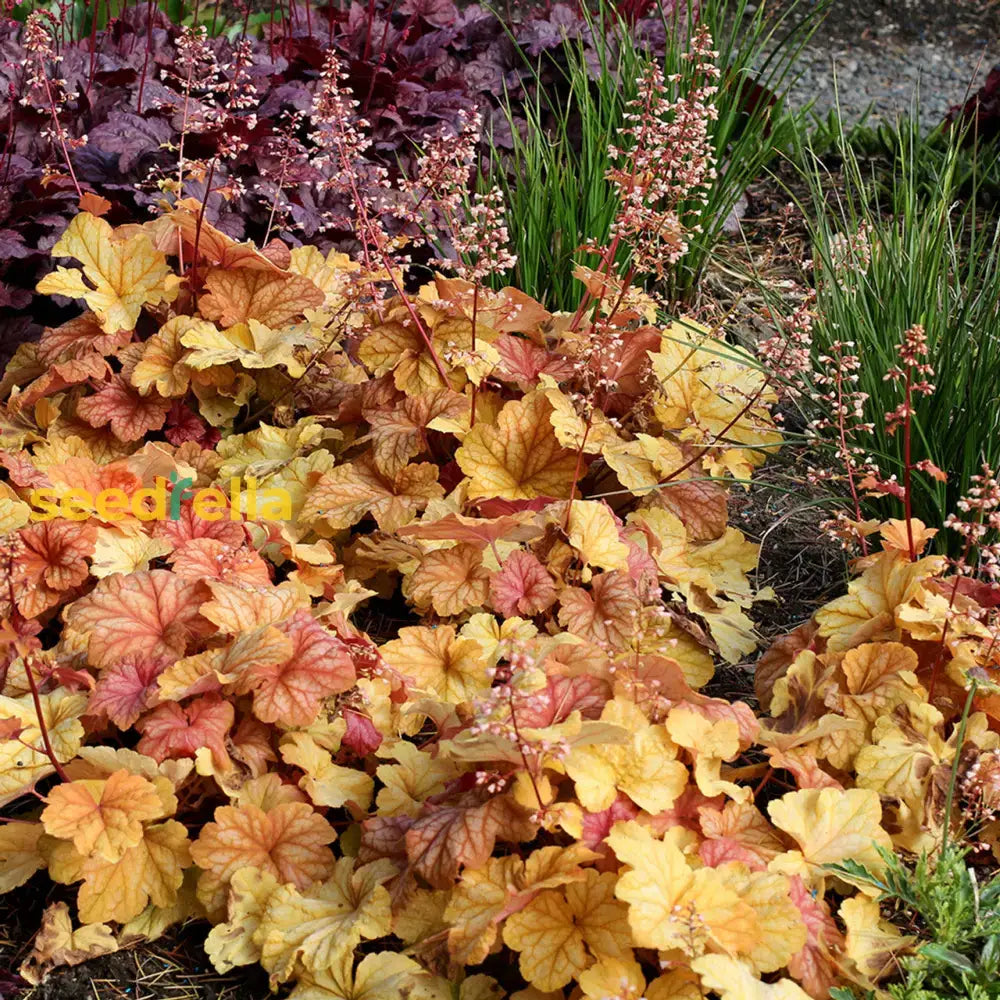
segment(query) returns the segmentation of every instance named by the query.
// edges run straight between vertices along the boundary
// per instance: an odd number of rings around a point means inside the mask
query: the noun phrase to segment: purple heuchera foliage
[[[531,73],[517,47],[535,60],[544,53],[556,55],[565,38],[589,42],[589,29],[578,8],[570,3],[529,4],[506,26],[489,10],[474,4],[459,7],[451,0],[376,0],[322,13],[314,8],[307,20],[302,7],[284,35],[252,41],[250,63],[242,68],[259,97],[245,108],[227,108],[226,129],[208,127],[185,135],[185,154],[198,160],[210,161],[228,136],[237,135],[245,146],[235,157],[220,159],[213,174],[206,215],[213,224],[236,238],[278,237],[290,243],[351,246],[352,234],[335,220],[346,215],[345,207],[322,190],[323,171],[312,163],[307,116],[328,46],[336,48],[374,140],[368,155],[388,171],[406,170],[422,138],[478,106],[499,144],[510,134],[496,98],[506,90],[515,96],[530,83]],[[87,39],[62,46],[55,74],[66,83],[58,117],[68,139],[87,139],[70,153],[79,185],[112,201],[111,223],[148,219],[164,197],[158,182],[176,174],[177,148],[185,120],[183,76],[176,71],[180,30],[155,10],[150,25],[145,4],[132,8],[97,35],[94,54]],[[0,21],[0,87],[9,97],[0,128],[0,364],[21,341],[62,318],[53,302],[33,296],[34,285],[52,266],[48,253],[79,203],[51,133],[51,116],[45,108],[23,102],[27,79],[22,24]],[[646,0],[622,0],[622,11],[644,42],[662,46],[663,28],[659,6]],[[222,38],[209,41],[224,80],[232,75],[234,45]],[[206,195],[204,181],[187,180],[183,194],[201,199]],[[203,110],[196,92],[190,98],[187,119]]]

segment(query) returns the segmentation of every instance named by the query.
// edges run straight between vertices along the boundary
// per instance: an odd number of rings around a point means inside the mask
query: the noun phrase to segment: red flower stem
[[[30,689],[37,717],[39,728],[46,754],[51,761],[55,770],[61,781],[66,782],[70,780],[62,765],[58,759],[52,746],[40,699],[37,685],[33,673],[30,661],[30,656],[24,656],[24,662],[25,672]]]
[[[908,366],[905,387],[904,451],[904,507],[910,562],[916,561],[916,554],[912,524],[912,476],[911,443],[912,410],[911,405],[912,366]]]

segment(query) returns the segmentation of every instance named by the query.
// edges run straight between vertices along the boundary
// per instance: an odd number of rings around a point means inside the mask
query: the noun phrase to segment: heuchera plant
[[[342,60],[326,52],[306,116],[325,182],[358,246],[352,253],[225,233],[186,186],[203,165],[206,191],[226,158],[181,151],[154,219],[114,225],[113,206],[83,189],[37,291],[73,303],[78,314],[18,348],[0,384],[0,791],[0,892],[43,877],[67,887],[50,906],[20,975],[36,983],[51,969],[151,939],[188,918],[207,922],[206,952],[220,972],[257,963],[299,1000],[420,998],[819,1000],[833,988],[880,989],[915,943],[832,866],[849,861],[877,875],[887,850],[931,851],[971,817],[981,842],[994,848],[999,760],[995,591],[966,572],[997,526],[1000,491],[988,469],[954,523],[970,543],[961,565],[922,553],[934,532],[913,518],[850,527],[871,539],[848,589],[761,659],[755,676],[761,711],[704,693],[717,657],[736,664],[752,653],[755,546],[727,522],[727,479],[745,485],[781,440],[772,415],[775,376],[693,317],[662,323],[660,302],[630,281],[683,251],[688,232],[672,206],[696,194],[710,162],[664,188],[643,167],[664,130],[655,73],[642,80],[647,103],[623,135],[612,181],[628,194],[595,268],[580,268],[580,307],[555,315],[516,289],[486,287],[510,263],[501,202],[490,193],[468,207],[459,198],[474,162],[475,117],[433,134],[409,179],[378,165]],[[908,435],[913,392],[929,378],[915,329],[899,351],[900,408],[888,417]],[[767,349],[776,370],[794,371],[808,352],[808,305]],[[188,34],[181,63],[192,89],[206,43]],[[410,262],[417,251],[438,258],[429,281]],[[696,152],[698,122],[684,124]],[[696,34],[691,57],[712,42]]]

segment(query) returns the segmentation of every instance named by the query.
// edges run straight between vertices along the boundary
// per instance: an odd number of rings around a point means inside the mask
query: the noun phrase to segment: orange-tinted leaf
[[[154,393],[144,397],[122,377],[116,376],[95,394],[81,399],[77,405],[77,414],[94,428],[109,425],[112,432],[120,441],[129,442],[141,440],[148,432],[162,429],[172,402]]]
[[[96,667],[108,666],[131,653],[149,658],[166,657],[174,659],[184,655],[190,642],[208,631],[206,622],[199,613],[199,605],[208,597],[203,584],[183,579],[166,570],[153,570],[124,575],[118,574],[102,579],[91,593],[70,605],[65,612],[67,625],[76,632],[89,636],[89,659]]]
[[[635,626],[634,618],[641,606],[633,584],[626,574],[619,572],[608,572],[594,575],[590,592],[576,587],[565,588],[560,595],[559,623],[582,638],[611,649],[623,649],[634,636]]]
[[[352,463],[335,467],[331,472],[324,474],[308,496],[301,514],[304,520],[323,519],[334,529],[350,527],[367,514],[371,514],[383,531],[393,531],[404,525],[431,500],[443,497],[444,491],[438,480],[438,467],[432,463],[415,463],[407,466],[390,478],[378,472],[371,459],[363,458]]]
[[[137,723],[135,728],[143,735],[136,749],[160,762],[173,758],[195,757],[198,748],[205,747],[210,749],[218,762],[226,761],[225,739],[233,723],[235,715],[233,705],[215,695],[204,695],[184,706],[171,702],[160,705]]]
[[[438,549],[424,555],[411,578],[411,599],[420,608],[433,607],[434,611],[441,616],[457,616],[470,608],[481,606],[485,603],[489,592],[490,573],[483,565],[481,549],[474,545],[463,543],[449,549]]]
[[[476,518],[450,513],[440,518],[407,525],[397,532],[401,537],[429,540],[448,540],[476,545],[482,549],[499,541],[518,542],[528,541],[539,536],[543,530],[534,523],[534,515],[529,512],[517,514],[507,514],[493,518]]]
[[[155,786],[144,777],[121,770],[113,772],[106,780],[83,779],[59,784],[49,792],[41,818],[46,831],[51,836],[71,841],[82,856],[98,855],[107,861],[118,861],[128,849],[136,846],[143,838],[143,822],[160,818],[164,812],[163,803]]]
[[[204,537],[190,540],[175,549],[170,558],[173,571],[181,577],[196,580],[215,579],[239,585],[262,586],[269,585],[271,581],[269,567],[256,552],[245,547],[233,548],[217,539]]]
[[[65,599],[65,592],[82,584],[90,574],[86,560],[93,555],[97,534],[95,524],[58,519],[30,525],[20,532],[11,577],[14,596],[21,613],[27,617],[34,617]]]
[[[145,828],[141,842],[126,851],[120,860],[111,863],[95,855],[84,862],[81,870],[84,880],[78,895],[78,906],[81,919],[87,923],[107,921],[127,922],[140,914],[150,902],[159,907],[167,907],[174,904],[184,876],[184,869],[190,865],[189,844],[185,827],[174,819]]]
[[[251,804],[240,807],[225,806],[215,809],[214,822],[206,824],[191,849],[191,855],[197,865],[226,884],[239,869],[251,866],[272,874],[282,883],[289,882],[301,890],[330,876],[334,870],[333,854],[327,845],[336,839],[335,830],[308,803],[287,802],[276,805],[267,812]]]
[[[255,715],[264,722],[277,722],[291,726],[308,726],[314,721],[322,698],[347,690],[355,683],[354,665],[346,646],[305,611],[298,611],[290,621],[280,626],[280,630],[292,641],[293,649],[291,657],[283,662],[257,664],[243,675],[240,690],[253,691]]]
[[[301,315],[305,309],[316,308],[324,303],[324,294],[309,279],[287,272],[262,270],[210,268],[204,281],[209,292],[199,299],[199,308],[205,318],[217,321],[225,328],[254,319],[273,328],[278,328]]]
[[[97,317],[92,312],[87,312],[54,328],[46,328],[37,346],[39,360],[47,365],[95,353],[106,356],[117,351],[131,340],[132,334],[130,330],[117,330],[112,333],[105,333]]]

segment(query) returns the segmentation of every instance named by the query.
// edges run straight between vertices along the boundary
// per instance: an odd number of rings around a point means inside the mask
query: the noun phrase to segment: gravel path
[[[1000,2],[987,0],[833,0],[828,14],[801,55],[802,76],[790,91],[791,100],[800,106],[814,100],[814,111],[823,117],[839,103],[846,122],[857,121],[873,103],[872,118],[893,119],[911,109],[915,88],[919,87],[922,120],[928,128],[938,123],[953,105],[963,102],[968,94],[977,89],[994,63],[1000,62]],[[816,5],[805,0],[805,8]]]

